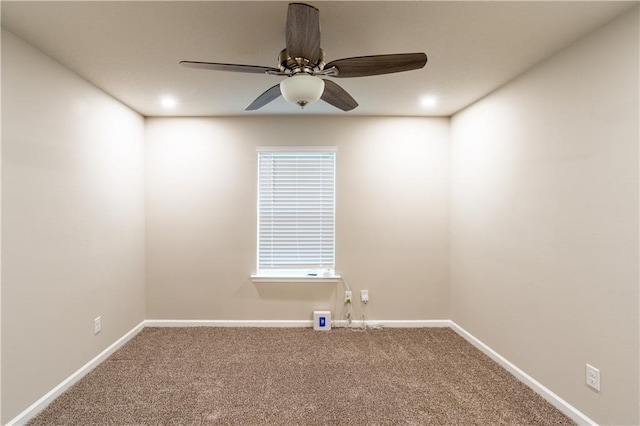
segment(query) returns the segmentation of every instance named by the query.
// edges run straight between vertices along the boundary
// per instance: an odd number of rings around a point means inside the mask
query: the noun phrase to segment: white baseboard
[[[446,328],[450,327],[450,320],[384,320],[382,321],[366,321],[369,323],[380,324],[382,327],[391,328]]]
[[[366,320],[365,322],[367,327],[376,328],[450,328],[450,320]],[[363,324],[363,320],[353,320],[350,325],[347,320],[334,320],[331,325],[336,328],[344,328],[348,327],[357,328],[362,328]]]
[[[313,320],[159,320],[144,320],[144,326],[149,327],[313,327]],[[367,325],[374,327],[379,326],[387,328],[406,328],[429,327],[450,327],[450,320],[366,320]],[[347,320],[334,320],[331,325],[338,328],[347,326]],[[362,326],[362,321],[356,320],[351,322],[354,327]]]
[[[313,320],[159,320],[148,320],[144,321],[144,327],[313,327]]]
[[[6,424],[8,426],[19,425],[23,425],[33,418],[50,403],[59,396],[76,383],[97,366],[137,334],[144,328],[144,321],[143,321],[83,366],[22,412]]]
[[[580,425],[597,425],[597,423],[571,405],[556,394],[519,368],[471,334],[465,330],[453,321],[450,321],[450,328],[470,343],[492,359],[533,390],[555,407],[567,416]]]
[[[72,386],[99,364],[138,333],[145,327],[313,327],[313,320],[145,320],[131,330],[25,410],[6,424],[9,425],[22,425],[34,417],[52,401]],[[366,321],[368,326],[379,326],[391,328],[442,327],[450,328],[470,343],[492,359],[566,415],[579,424],[590,425],[598,424],[588,417],[485,344],[451,320],[395,320],[379,321]],[[337,328],[347,326],[347,322],[342,320],[333,321],[333,326]],[[353,321],[351,327],[362,326],[362,321]]]

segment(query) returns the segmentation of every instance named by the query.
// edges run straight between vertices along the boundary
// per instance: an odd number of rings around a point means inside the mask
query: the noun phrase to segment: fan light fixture
[[[324,92],[324,81],[320,78],[306,74],[298,74],[287,78],[280,83],[280,88],[282,95],[288,102],[299,105],[302,108],[319,100]]]
[[[321,100],[345,112],[353,110],[359,105],[352,96],[332,79],[325,77],[340,78],[362,77],[395,73],[421,69],[427,62],[426,53],[407,53],[361,56],[334,60],[326,63],[321,45],[319,10],[315,7],[304,3],[295,2],[288,5],[285,31],[286,44],[278,56],[278,63],[277,67],[213,62],[181,61],[182,66],[199,69],[230,72],[237,72],[286,77],[281,83],[272,86],[257,97],[245,110],[254,111],[263,107],[283,95],[286,100],[303,108],[309,104]],[[372,86],[372,90],[381,90],[377,84]]]

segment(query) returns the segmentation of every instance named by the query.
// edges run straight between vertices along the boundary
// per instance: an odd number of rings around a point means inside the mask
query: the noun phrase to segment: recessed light
[[[438,99],[437,97],[432,95],[428,95],[421,98],[421,104],[422,106],[427,108],[431,108],[435,107],[438,103]]]
[[[173,109],[177,106],[177,102],[175,98],[174,98],[170,96],[166,95],[160,97],[160,103],[164,108],[169,109]]]

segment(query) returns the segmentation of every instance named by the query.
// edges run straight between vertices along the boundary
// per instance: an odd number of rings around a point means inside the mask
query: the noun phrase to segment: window
[[[335,252],[335,148],[331,147],[311,148],[312,147],[279,149],[272,148],[258,149],[258,221],[257,230],[258,238],[257,271],[256,276],[301,277],[321,277],[334,276]]]

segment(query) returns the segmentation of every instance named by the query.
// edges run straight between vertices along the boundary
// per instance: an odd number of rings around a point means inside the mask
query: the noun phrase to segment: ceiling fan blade
[[[290,3],[288,7],[286,26],[286,48],[287,52],[291,58],[303,58],[308,59],[313,65],[318,62],[320,55],[320,33],[319,10],[312,6],[301,3]]]
[[[340,86],[336,83],[330,80],[324,79],[325,87],[321,99],[326,102],[344,111],[349,111],[357,107],[358,103]]]
[[[278,69],[271,67],[249,65],[233,64],[217,63],[205,62],[185,61],[181,61],[180,65],[191,68],[219,71],[241,72],[246,73],[252,73],[263,74],[269,71],[279,71]]]
[[[427,56],[423,53],[409,53],[407,54],[400,54],[378,55],[357,57],[341,59],[330,62],[323,68],[328,69],[335,66],[338,70],[338,74],[334,77],[357,77],[377,75],[408,71],[423,68],[427,61]]]
[[[260,108],[279,97],[281,94],[280,85],[278,84],[272,87],[263,93],[254,100],[249,106],[244,109],[248,111],[251,110],[256,110]]]

